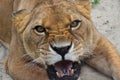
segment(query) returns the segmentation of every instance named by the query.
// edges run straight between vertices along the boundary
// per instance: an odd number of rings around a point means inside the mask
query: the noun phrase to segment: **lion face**
[[[78,6],[70,6],[73,4],[59,4],[61,3],[55,5],[51,5],[43,6],[39,5],[30,12],[26,13],[27,12],[23,10],[18,16],[22,16],[22,20],[19,22],[20,21],[16,21],[19,23],[15,23],[18,28],[17,29],[17,30],[19,34],[24,48],[25,48],[26,54],[27,55],[31,57],[33,59],[32,62],[36,64],[41,64],[47,70],[49,78],[52,80],[78,80],[79,75],[80,73],[81,61],[84,57],[89,56],[92,51],[93,35],[94,29],[90,26],[92,26],[91,21],[80,13],[80,12],[76,7]]]

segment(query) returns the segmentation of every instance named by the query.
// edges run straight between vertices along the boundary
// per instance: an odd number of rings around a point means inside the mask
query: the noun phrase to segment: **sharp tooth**
[[[57,77],[60,78],[63,76],[58,72],[56,72]]]
[[[71,69],[70,71],[70,75],[73,75],[74,73],[74,69]]]

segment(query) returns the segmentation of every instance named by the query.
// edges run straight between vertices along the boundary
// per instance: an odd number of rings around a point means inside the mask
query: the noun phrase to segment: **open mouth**
[[[69,60],[65,60],[57,62],[53,65],[48,66],[47,70],[48,76],[50,79],[51,80],[77,80],[80,74],[80,70],[81,66],[80,63],[76,62],[73,62]]]

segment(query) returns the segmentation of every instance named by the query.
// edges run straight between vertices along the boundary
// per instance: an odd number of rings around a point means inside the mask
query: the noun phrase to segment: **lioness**
[[[15,1],[9,0],[1,0],[0,3],[0,8],[1,6],[0,13],[0,34],[1,42],[6,45],[9,49],[9,54],[7,59],[5,63],[6,72],[15,80],[80,80],[80,72],[83,61],[86,65],[87,64],[97,70],[114,80],[120,80],[120,57],[118,53],[111,43],[98,32],[95,28],[91,20],[90,13],[90,4],[89,0],[13,0]],[[13,13],[12,17],[11,13]]]

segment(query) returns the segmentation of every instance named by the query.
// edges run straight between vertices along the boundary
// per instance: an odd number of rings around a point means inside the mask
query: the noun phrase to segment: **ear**
[[[79,4],[77,6],[77,10],[84,16],[89,19],[91,19],[91,9],[90,0],[79,0]]]
[[[29,22],[30,18],[29,20],[30,17],[29,12],[25,9],[21,10],[18,11],[13,13],[13,26],[18,29],[16,30],[21,33],[22,32],[23,32],[26,27],[26,24]]]

